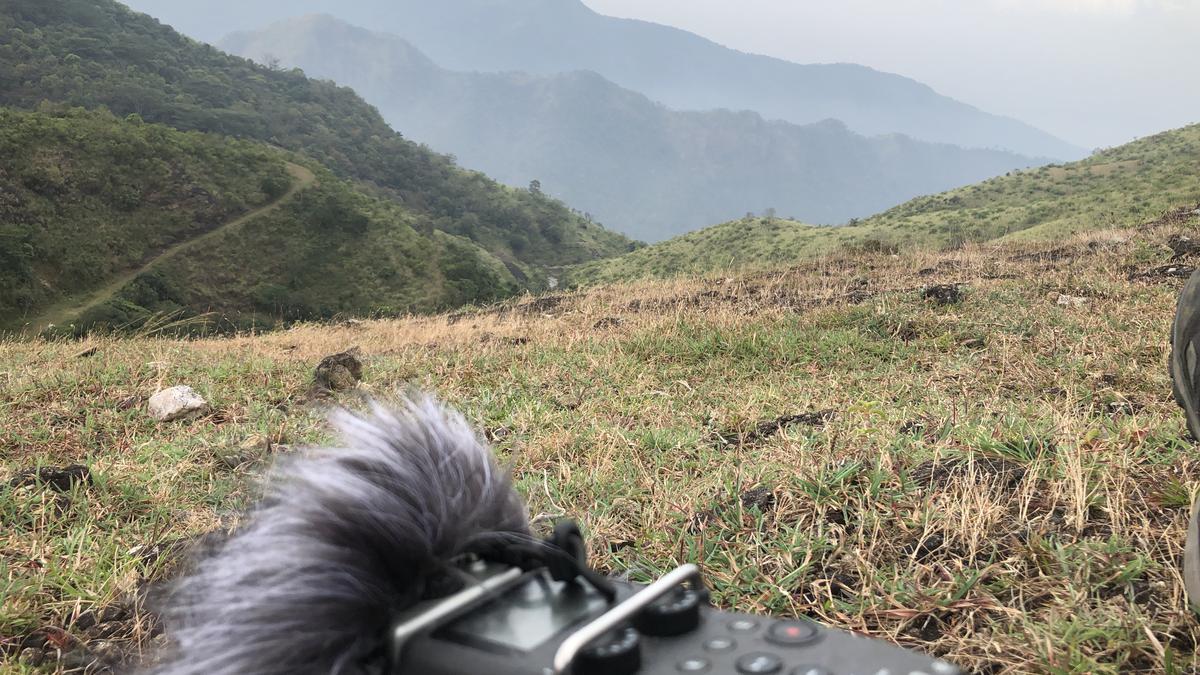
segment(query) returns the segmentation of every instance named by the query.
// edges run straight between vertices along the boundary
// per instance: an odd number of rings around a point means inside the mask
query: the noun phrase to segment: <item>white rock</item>
[[[168,422],[180,419],[198,416],[208,410],[208,403],[188,385],[167,388],[156,393],[149,399],[149,411],[151,416],[161,422]]]
[[[1088,301],[1088,299],[1084,297],[1080,297],[1063,294],[1058,294],[1057,303],[1059,306],[1082,307],[1086,305]]]

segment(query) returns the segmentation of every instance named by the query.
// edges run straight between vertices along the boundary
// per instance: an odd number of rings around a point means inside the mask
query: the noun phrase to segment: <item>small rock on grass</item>
[[[161,422],[168,422],[183,419],[194,418],[207,412],[209,408],[207,402],[189,386],[182,385],[162,390],[154,394],[149,401],[149,412],[152,417]]]
[[[1064,294],[1059,294],[1056,301],[1057,305],[1067,307],[1077,307],[1075,308],[1086,306],[1088,299],[1084,297],[1072,296]]]
[[[354,388],[362,378],[363,372],[363,365],[361,361],[361,351],[356,347],[344,352],[325,357],[318,365],[314,377],[314,388],[320,391],[342,391]]]

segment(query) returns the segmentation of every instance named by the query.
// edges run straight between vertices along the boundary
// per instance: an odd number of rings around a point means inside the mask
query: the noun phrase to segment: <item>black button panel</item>
[[[737,672],[746,675],[769,675],[780,672],[784,666],[782,659],[773,654],[762,652],[754,652],[739,657],[736,662]]]

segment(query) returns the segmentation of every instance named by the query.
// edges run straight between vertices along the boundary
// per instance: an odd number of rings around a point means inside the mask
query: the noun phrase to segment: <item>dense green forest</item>
[[[149,17],[134,12],[111,0],[7,0],[0,15],[0,104],[32,110],[44,100],[88,108],[106,107],[119,116],[131,115],[182,130],[196,130],[261,141],[306,154],[344,177],[355,179],[384,197],[400,201],[419,218],[415,226],[426,234],[436,230],[473,239],[501,259],[520,268],[576,263],[629,250],[631,242],[572,213],[566,206],[533,192],[504,188],[481,174],[460,169],[451,159],[404,139],[351,90],[309,79],[300,72],[261,67],[185,37]]]
[[[309,160],[264,145],[146,123],[135,115],[121,119],[104,110],[61,109],[44,103],[42,113],[0,109],[0,328],[16,328],[40,318],[69,320],[77,326],[135,326],[156,315],[192,316],[211,312],[222,328],[273,325],[282,320],[326,318],[342,313],[363,314],[426,311],[495,299],[518,291],[521,286],[503,263],[468,239],[436,231],[420,232],[414,226],[419,218],[400,203],[366,193]],[[316,173],[311,185],[298,189],[288,167],[306,161]],[[91,301],[87,298],[124,274],[130,279]],[[239,216],[273,203],[279,207],[238,223]]]
[[[775,218],[746,218],[710,227],[618,257],[577,266],[568,277],[571,283],[586,284],[644,277],[710,273],[737,268],[763,268],[846,249],[891,250],[913,247],[952,247],[968,242],[1054,239],[1087,230],[1137,225],[1159,217],[1166,211],[1200,206],[1200,124],[1148,137],[1119,147],[1098,152],[1084,161],[1016,172],[941,194],[921,197],[880,214],[844,227],[818,227]]]

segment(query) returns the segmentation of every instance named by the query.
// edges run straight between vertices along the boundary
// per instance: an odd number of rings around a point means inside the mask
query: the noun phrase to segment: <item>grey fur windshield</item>
[[[343,444],[280,460],[266,478],[264,500],[247,514],[242,527],[208,554],[191,563],[186,574],[171,587],[160,610],[171,644],[144,672],[166,675],[353,673],[379,672],[386,632],[397,614],[421,599],[428,584],[452,559],[473,548],[531,539],[525,505],[513,487],[509,473],[497,466],[490,450],[461,416],[428,396],[413,396],[395,408],[374,404],[367,414],[336,413],[333,419],[342,434]]]

